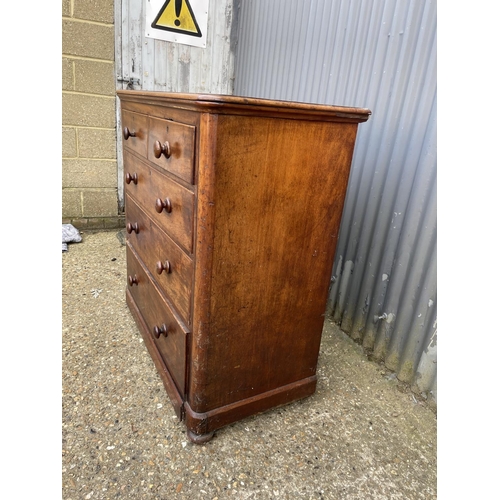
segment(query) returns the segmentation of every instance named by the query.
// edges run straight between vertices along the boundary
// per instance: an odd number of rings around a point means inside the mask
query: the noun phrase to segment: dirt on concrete
[[[63,298],[62,496],[63,500],[100,499],[211,499],[381,499],[437,499],[437,415],[434,407],[414,394],[381,365],[368,360],[361,349],[328,318],[325,322],[318,367],[318,391],[307,399],[248,418],[219,430],[211,441],[203,445],[192,444],[187,438],[184,424],[178,421],[139,332],[125,303],[126,269],[123,233],[115,231],[82,233],[83,242],[71,244],[62,256],[63,276]]]

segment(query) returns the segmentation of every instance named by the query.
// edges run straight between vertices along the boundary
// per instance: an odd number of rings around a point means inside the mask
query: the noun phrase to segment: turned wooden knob
[[[123,131],[123,135],[125,140],[128,140],[129,137],[136,137],[136,132],[132,131],[132,132],[127,128],[129,127],[125,127]]]
[[[135,173],[131,174],[127,172],[126,175],[126,183],[129,184],[132,182],[137,185],[138,180],[138,176],[137,173]]]
[[[157,274],[161,275],[164,270],[166,273],[167,274],[171,272],[171,265],[169,261],[167,260],[164,262],[158,261],[156,264],[156,270]]]
[[[139,228],[138,223],[132,223],[134,224],[128,223],[127,222],[126,229],[129,234],[131,234],[134,230],[136,234],[139,234]]]
[[[161,213],[164,209],[167,213],[171,213],[172,209],[172,205],[171,201],[168,197],[164,200],[162,200],[158,198],[156,201],[155,206],[156,212]]]
[[[153,151],[154,149],[154,155],[156,158],[160,158],[162,154],[168,159],[171,155],[171,151],[169,142],[167,141],[163,144],[158,141],[159,140],[155,141]]]
[[[129,275],[128,278],[129,285],[132,286],[135,284],[136,285],[138,285],[138,280],[136,275],[133,276]]]
[[[155,338],[158,339],[163,334],[166,338],[168,334],[168,329],[165,323],[160,326],[155,326],[153,329],[153,333]]]

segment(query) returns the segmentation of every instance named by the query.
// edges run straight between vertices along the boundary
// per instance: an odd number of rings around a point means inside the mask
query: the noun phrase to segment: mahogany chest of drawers
[[[371,112],[367,109],[305,104],[230,96],[131,91],[117,91],[121,103],[127,240],[127,284],[126,300],[179,418],[185,421],[189,438],[198,443],[209,440],[216,429],[251,415],[313,394],[316,387],[316,369],[332,266],[358,124],[367,120]]]

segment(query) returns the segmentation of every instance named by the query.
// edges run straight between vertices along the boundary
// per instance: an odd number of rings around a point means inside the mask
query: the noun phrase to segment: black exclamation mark
[[[182,0],[175,0],[175,10],[177,18],[181,17],[180,16],[182,4]],[[181,23],[179,19],[174,20],[174,24],[178,27],[179,27]]]

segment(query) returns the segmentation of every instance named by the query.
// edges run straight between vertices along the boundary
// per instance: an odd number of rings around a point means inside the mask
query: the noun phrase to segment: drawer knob
[[[160,260],[156,264],[156,270],[157,274],[161,275],[164,270],[166,273],[167,274],[171,272],[171,265],[169,261],[170,260],[166,260],[163,264]]]
[[[126,229],[127,231],[130,235],[133,231],[137,234],[139,234],[139,228],[138,223],[132,223],[134,224],[128,223],[127,222]]]
[[[123,133],[124,139],[127,140],[130,138],[128,137],[136,137],[136,132],[132,131],[129,130],[128,127],[125,127]]]
[[[164,209],[167,213],[171,213],[172,209],[172,204],[170,199],[166,198],[164,201],[158,198],[155,204],[155,208],[158,213],[161,213]]]
[[[136,285],[138,285],[138,279],[136,275],[133,276],[129,275],[128,278],[129,285],[132,286],[135,284]]]
[[[156,326],[153,329],[153,333],[155,338],[158,339],[163,334],[166,338],[168,334],[168,326],[167,328],[166,324],[162,324],[160,327]]]
[[[127,172],[126,177],[126,183],[129,184],[132,182],[137,185],[138,180],[138,176],[137,173],[135,173],[131,174]]]
[[[168,159],[171,155],[171,151],[169,142],[167,141],[163,144],[161,144],[157,139],[154,144],[154,155],[156,158],[160,158],[162,154]]]

